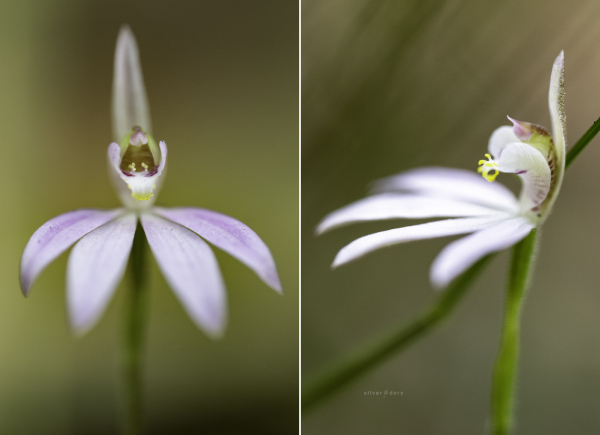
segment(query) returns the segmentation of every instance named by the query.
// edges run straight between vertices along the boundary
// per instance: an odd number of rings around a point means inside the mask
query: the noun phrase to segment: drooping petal
[[[275,263],[269,249],[256,233],[243,223],[229,216],[208,209],[186,207],[178,208],[157,208],[152,210],[159,215],[190,229],[214,245],[228,253],[249,267],[270,287],[281,293],[282,290]]]
[[[432,196],[439,196],[469,202],[494,208],[498,210],[509,212],[517,212],[519,208],[517,199],[509,189],[498,183],[489,183],[474,171],[439,167],[424,167],[407,171],[397,175],[380,180],[374,184],[374,192],[382,192],[405,191],[426,194]]]
[[[152,172],[132,173],[125,172],[120,168],[122,158],[120,146],[114,142],[109,145],[108,152],[108,156],[111,167],[109,170],[112,175],[112,180],[123,204],[131,208],[146,208],[152,204],[155,199],[155,195],[160,187],[164,170],[166,166],[167,156],[167,147],[164,141],[160,141],[159,145],[161,158],[160,162]]]
[[[148,213],[142,213],[141,222],[151,249],[164,276],[189,315],[196,324],[211,336],[216,337],[220,336],[224,329],[226,321],[226,298],[225,289],[219,268],[215,256],[208,244],[190,230],[170,221]]]
[[[124,273],[131,249],[137,221],[135,213],[128,213],[101,226],[85,235],[75,246],[70,254],[67,269],[67,302],[71,326],[76,332],[81,333],[87,330],[100,318]]]
[[[510,219],[512,216],[506,213],[498,213],[497,215],[484,217],[475,217],[451,219],[433,222],[389,230],[372,234],[359,238],[340,250],[335,259],[332,267],[336,267],[359,258],[375,250],[385,247],[407,242],[469,233],[481,230],[504,220]]]
[[[432,264],[430,272],[430,278],[433,285],[440,289],[445,287],[456,278],[485,255],[505,249],[515,244],[524,238],[534,228],[533,224],[524,218],[518,217],[501,222],[451,243],[443,249]]]
[[[519,175],[523,183],[523,187],[520,201],[522,210],[529,210],[541,204],[548,194],[551,184],[551,170],[545,157],[536,149],[530,145],[519,142],[507,145],[504,149],[500,157],[497,161],[498,165],[498,169],[502,172],[514,173]]]
[[[147,132],[151,133],[151,123],[149,109],[136,40],[129,26],[123,25],[119,34],[115,53],[112,104],[112,116],[113,138],[117,142],[130,132],[133,127],[138,126]]]
[[[324,218],[318,226],[316,232],[320,234],[331,229],[356,222],[404,218],[460,217],[481,216],[497,214],[497,210],[476,204],[438,197],[395,193],[385,193],[362,199],[331,213]]]
[[[509,126],[501,126],[494,131],[489,139],[488,148],[489,153],[496,158],[500,158],[498,157],[501,156],[503,148],[510,143],[521,142],[514,132],[513,127]]]
[[[86,234],[100,226],[116,218],[123,210],[103,210],[83,209],[65,213],[54,218],[42,225],[31,237],[23,252],[20,267],[20,281],[23,294],[27,296],[34,281],[44,268],[74,243]]]

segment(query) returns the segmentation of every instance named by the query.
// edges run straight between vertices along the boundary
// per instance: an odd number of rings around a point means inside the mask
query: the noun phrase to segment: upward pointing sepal
[[[131,131],[134,127],[139,126],[146,132],[151,133],[151,119],[136,40],[128,25],[123,25],[119,33],[115,54],[113,84],[112,107],[112,118],[113,140],[118,141]]]

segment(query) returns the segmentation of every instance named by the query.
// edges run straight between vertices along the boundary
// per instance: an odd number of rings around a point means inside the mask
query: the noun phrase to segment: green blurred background
[[[363,197],[370,181],[419,166],[437,165],[476,170],[494,128],[509,124],[505,115],[551,127],[547,104],[550,73],[554,59],[563,48],[566,56],[566,105],[569,144],[573,144],[600,115],[600,3],[592,1],[507,1],[353,0],[303,1],[302,177],[302,376],[366,340],[412,318],[436,297],[427,280],[431,260],[452,237],[384,249],[332,272],[329,267],[338,249],[362,235],[415,222],[401,221],[354,225],[314,238],[313,231],[319,220],[331,211]],[[597,166],[600,159],[600,139],[596,139],[569,169],[553,213],[544,226],[535,278],[525,306],[517,406],[517,434],[600,433],[600,370],[600,183]],[[508,254],[502,253],[485,271],[449,320],[439,330],[352,385],[303,419],[303,432],[309,434],[363,434],[460,435],[485,433],[488,425],[491,372],[499,341]],[[402,397],[364,397],[364,391],[403,391]],[[518,190],[519,186],[511,176],[501,174],[496,181]]]
[[[48,219],[70,210],[87,207],[110,208],[120,205],[107,176],[106,148],[111,141],[110,106],[114,48],[120,25],[128,22],[137,36],[152,115],[155,138],[169,145],[169,172],[157,203],[166,206],[190,205],[209,208],[231,215],[253,228],[271,248],[279,270],[285,294],[282,298],[262,283],[248,268],[222,252],[217,253],[229,294],[230,321],[224,340],[211,341],[191,323],[151,259],[150,300],[145,369],[147,434],[185,434],[296,433],[298,422],[298,7],[295,1],[198,1],[146,2],[42,0],[1,1],[0,6],[0,132],[2,137],[0,279],[0,434],[108,434],[117,432],[120,334],[125,281],[99,324],[87,335],[76,340],[68,330],[65,303],[65,271],[67,255],[62,256],[39,277],[28,300],[19,293],[18,266],[21,253],[31,234]]]

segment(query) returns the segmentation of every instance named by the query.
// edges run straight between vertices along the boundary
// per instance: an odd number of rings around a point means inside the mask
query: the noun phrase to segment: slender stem
[[[565,163],[565,169],[569,167],[570,165],[583,149],[587,146],[600,130],[600,118],[594,122],[594,123],[575,144],[569,151],[566,156]]]
[[[131,290],[128,295],[127,305],[125,315],[123,356],[122,361],[123,375],[123,433],[127,435],[138,435],[142,433],[142,396],[141,391],[142,387],[141,376],[142,354],[145,324],[145,317],[146,295],[145,289],[146,273],[145,269],[146,243],[143,230],[139,222],[134,237],[129,267],[131,274]]]
[[[503,328],[500,351],[497,357],[493,376],[492,391],[492,435],[508,435],[513,427],[513,418],[514,398],[519,345],[520,317],[525,294],[528,287],[533,269],[537,243],[537,229],[534,229],[527,237],[513,247],[508,284]]]
[[[306,386],[302,388],[302,408],[304,413],[315,404],[382,362],[393,354],[399,352],[430,331],[441,321],[448,316],[459,300],[463,297],[473,280],[489,261],[493,255],[489,255],[478,261],[467,271],[456,279],[433,304],[416,319],[408,324],[403,324],[395,330],[372,342],[361,350],[335,362],[320,374],[306,382]]]

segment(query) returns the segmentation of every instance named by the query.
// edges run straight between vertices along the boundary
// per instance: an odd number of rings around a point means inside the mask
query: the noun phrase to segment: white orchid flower
[[[550,81],[549,102],[552,125],[552,136],[541,126],[510,119],[514,126],[503,126],[494,131],[489,141],[487,159],[479,162],[483,178],[471,171],[434,167],[418,168],[379,181],[375,184],[374,195],[349,205],[326,216],[317,227],[317,234],[351,223],[400,218],[428,218],[449,217],[450,219],[394,229],[361,237],[343,248],[335,257],[333,268],[342,265],[380,248],[411,241],[463,234],[473,234],[448,244],[431,265],[430,278],[435,288],[443,288],[485,255],[508,248],[523,239],[533,229],[543,223],[554,203],[560,189],[565,168],[566,122],[564,107],[564,53],[560,52],[554,63]],[[517,174],[522,179],[522,190],[518,200],[507,187],[492,182],[500,172]]]
[[[76,242],[69,258],[67,270],[67,294],[69,318],[72,329],[79,333],[89,330],[102,315],[124,273],[132,246],[138,220],[140,221],[151,249],[164,276],[193,321],[209,335],[216,337],[222,334],[227,321],[226,291],[215,255],[207,242],[232,255],[253,270],[268,286],[281,293],[281,286],[275,264],[268,247],[255,232],[238,220],[211,210],[190,207],[162,208],[152,205],[165,174],[167,147],[163,140],[157,145],[150,133],[150,117],[136,41],[128,26],[121,28],[116,48],[113,90],[113,134],[116,141],[110,144],[108,150],[110,175],[124,207],[114,210],[83,209],[66,213],[49,220],[33,234],[24,250],[21,261],[20,280],[23,294],[27,297],[34,281],[46,266]]]

